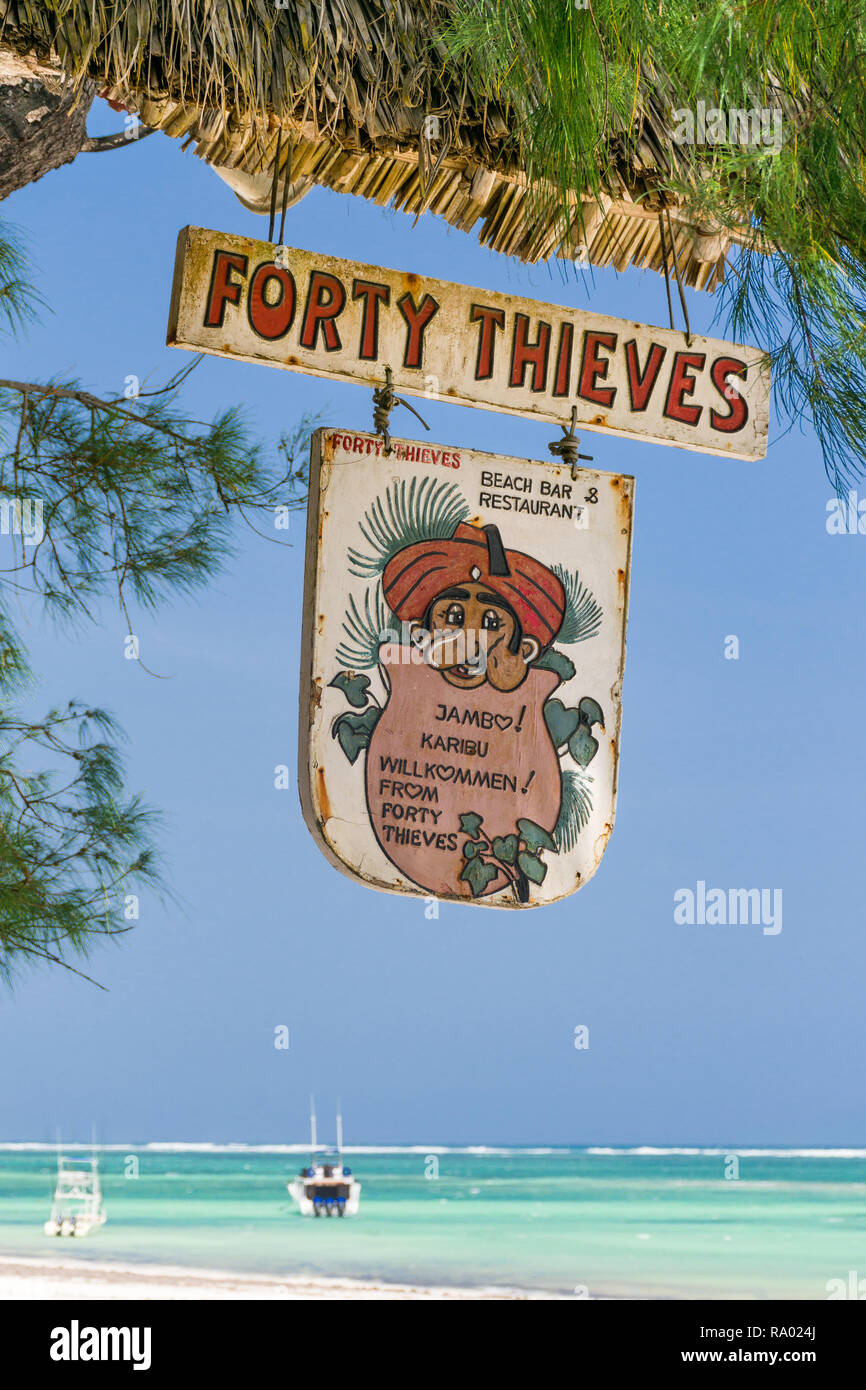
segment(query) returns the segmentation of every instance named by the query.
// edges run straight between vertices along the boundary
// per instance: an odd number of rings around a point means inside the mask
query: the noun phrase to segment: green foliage
[[[45,535],[29,546],[19,539],[15,586],[31,588],[51,609],[68,617],[90,617],[92,602],[115,591],[124,610],[129,598],[151,609],[170,592],[187,594],[201,587],[224,566],[232,547],[233,528],[238,512],[247,520],[298,493],[291,477],[274,475],[235,408],[223,411],[208,425],[189,420],[175,405],[178,388],[190,370],[188,366],[160,389],[134,399],[102,402],[69,381],[41,385],[0,380],[0,492],[7,507],[23,507],[26,518],[34,498],[40,501]]]
[[[492,850],[495,857],[505,864],[512,865],[516,863],[519,847],[519,837],[514,833],[504,837],[494,836],[492,843]]]
[[[379,649],[383,642],[400,640],[400,625],[385,602],[380,580],[376,585],[365,592],[363,609],[359,608],[354,596],[350,595],[345,618],[342,627],[346,636],[340,643],[336,652],[337,659],[352,670],[366,670],[376,667],[379,661]]]
[[[552,568],[562,584],[565,594],[566,610],[556,639],[567,644],[575,644],[589,639],[599,634],[602,618],[602,609],[592,593],[581,581],[578,571],[570,570],[556,563]]]
[[[14,227],[5,223],[0,236],[0,331],[14,331],[21,328],[34,318],[38,307],[43,301],[27,279],[27,263],[20,235]]]
[[[576,672],[576,668],[569,658],[555,648],[550,648],[534,663],[535,669],[542,669],[554,671],[563,683],[573,678]]]
[[[565,745],[577,729],[579,724],[579,715],[576,708],[567,708],[559,699],[550,699],[545,702],[543,711],[546,724],[555,747],[559,749]]]
[[[468,835],[474,840],[479,838],[483,817],[473,812],[460,814],[460,821],[461,830]]]
[[[332,736],[338,740],[350,763],[354,765],[361,751],[368,747],[382,710],[375,698],[370,692],[370,679],[364,675],[357,675],[352,671],[341,671],[328,685],[341,691],[352,707],[362,713],[345,712],[334,719],[332,726]]]
[[[70,701],[65,710],[53,709],[35,724],[4,708],[0,717],[0,975],[8,981],[23,961],[45,960],[71,968],[69,954],[84,956],[100,938],[115,937],[130,928],[137,913],[127,916],[127,900],[144,888],[158,888],[158,865],[152,841],[157,816],[136,797],[125,794],[117,741],[120,733],[107,713]],[[33,767],[48,760],[53,766]]]
[[[546,849],[556,852],[555,842],[549,833],[542,827],[528,818],[520,818],[517,822],[518,829],[521,833],[523,839],[530,850]]]
[[[495,864],[484,860],[479,856],[469,858],[460,873],[460,879],[468,883],[473,896],[477,897],[482,895],[491,882],[496,878],[499,871]]]
[[[541,859],[534,853],[530,851],[521,851],[518,856],[518,865],[520,869],[530,881],[536,884],[542,883],[547,871],[547,867]]]
[[[367,705],[370,682],[369,677],[362,675],[353,675],[346,671],[342,671],[328,684],[341,691],[352,706],[359,709]]]
[[[599,745],[586,724],[581,723],[568,742],[569,753],[580,766],[584,768],[591,762],[598,750]]]
[[[591,697],[586,696],[581,698],[577,707],[566,707],[561,700],[554,698],[546,700],[543,708],[544,718],[551,738],[558,752],[566,748],[572,757],[583,769],[591,762],[598,750],[599,744],[591,732],[592,726],[598,722],[604,729],[603,714],[600,704]]]
[[[758,343],[770,353],[777,404],[792,425],[809,412],[822,445],[828,474],[838,489],[866,470],[866,176],[866,13],[862,4],[831,0],[812,6],[792,0],[596,0],[584,8],[562,0],[456,0],[444,38],[451,53],[467,63],[474,91],[504,103],[513,116],[510,158],[525,171],[541,213],[559,217],[563,242],[581,228],[584,207],[617,186],[616,165],[629,164],[659,205],[677,204],[691,225],[730,235],[735,245],[719,311],[734,338]],[[684,112],[697,113],[698,103],[727,112],[761,109],[781,114],[781,140],[692,144],[673,139]]]
[[[97,618],[97,604],[113,594],[123,615],[124,630],[134,631],[128,608],[130,600],[152,609],[168,596],[193,592],[223,568],[233,549],[236,519],[274,514],[276,505],[297,509],[305,500],[305,465],[297,463],[314,420],[280,440],[278,464],[269,465],[235,410],[222,411],[211,424],[193,420],[178,407],[176,394],[195,362],[165,384],[130,399],[100,399],[73,381],[40,383],[0,380],[0,499],[5,531],[0,579],[0,973],[7,981],[27,962],[46,960],[75,970],[68,957],[85,956],[100,940],[127,931],[136,919],[126,900],[140,888],[159,888],[155,813],[124,789],[119,730],[106,712],[72,702],[38,720],[21,711],[31,677],[26,652],[10,615],[34,600],[65,623]],[[27,287],[19,244],[0,228],[0,331],[19,328],[36,303]]]
[[[337,738],[342,749],[351,764],[355,763],[361,751],[369,746],[371,737],[382,711],[378,706],[371,704],[362,713],[356,714],[346,712],[335,719],[332,729],[332,736]]]
[[[579,771],[562,768],[562,798],[560,812],[553,835],[559,852],[569,852],[575,845],[580,832],[588,822],[592,810],[591,783],[595,780]]]
[[[349,569],[354,574],[366,579],[381,574],[389,560],[399,551],[407,546],[430,538],[449,539],[459,523],[466,520],[470,514],[469,507],[456,484],[431,477],[420,479],[414,475],[409,481],[405,479],[392,483],[367,511],[360,525],[361,532],[371,551],[366,555],[352,548],[348,551]]]
[[[597,723],[604,729],[604,716],[600,705],[593,698],[586,696],[579,701],[577,711],[579,720],[578,727],[568,741],[568,748],[572,757],[582,768],[586,768],[598,751],[599,744],[590,729]]]
[[[580,699],[578,706],[578,712],[582,721],[591,727],[597,723],[604,729],[604,716],[601,706],[591,697],[585,696]]]
[[[520,818],[516,824],[517,833],[489,838],[482,829],[483,817],[477,813],[471,812],[460,815],[460,828],[471,837],[462,846],[464,862],[459,878],[469,885],[473,897],[481,896],[500,873],[509,883],[518,902],[525,903],[529,897],[529,883],[542,884],[548,867],[540,857],[542,849],[557,852],[557,845],[554,839],[544,828],[528,818]]]

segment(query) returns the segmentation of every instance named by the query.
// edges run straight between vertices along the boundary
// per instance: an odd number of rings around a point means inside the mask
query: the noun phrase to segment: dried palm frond
[[[814,7],[796,0],[471,0],[55,0],[0,0],[0,52],[28,53],[139,113],[144,123],[182,140],[233,182],[249,207],[264,206],[280,149],[278,179],[299,194],[316,183],[415,214],[427,209],[503,253],[533,262],[557,256],[582,264],[663,270],[674,264],[681,285],[712,290],[725,283],[724,309],[733,332],[770,348],[777,402],[791,422],[810,412],[836,488],[866,472],[866,341],[862,329],[866,279],[866,13],[860,0],[826,0]],[[682,134],[683,115],[694,118],[700,105],[727,113],[763,111],[781,122],[781,137],[702,141]]]

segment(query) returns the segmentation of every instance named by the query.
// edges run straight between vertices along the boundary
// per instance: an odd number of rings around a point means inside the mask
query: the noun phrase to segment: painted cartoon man
[[[383,574],[384,595],[392,612],[400,619],[416,624],[433,639],[427,645],[429,664],[437,668],[449,684],[467,691],[487,683],[502,693],[517,690],[526,679],[531,665],[557,635],[565,610],[565,594],[557,576],[537,560],[519,551],[505,551],[498,528],[492,524],[481,527],[461,523],[449,541],[433,540],[409,546],[392,557]]]
[[[561,678],[536,664],[561,627],[566,607],[564,588],[553,571],[526,553],[505,549],[497,526],[461,523],[449,539],[431,539],[407,546],[390,559],[383,572],[384,596],[393,614],[411,627],[414,647],[422,636],[423,661],[408,657],[406,645],[384,644],[379,656],[390,682],[390,695],[374,730],[367,755],[366,788],[371,825],[386,856],[412,881],[441,896],[486,896],[518,883],[521,873],[501,858],[472,889],[466,876],[466,824],[479,825],[488,845],[516,846],[521,819],[551,833],[558,819],[562,792],[559,759],[544,718],[544,705]],[[520,882],[521,901],[525,901],[526,883]]]

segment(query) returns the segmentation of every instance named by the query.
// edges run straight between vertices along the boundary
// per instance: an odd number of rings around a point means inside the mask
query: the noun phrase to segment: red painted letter
[[[564,322],[561,326],[553,395],[561,397],[568,395],[570,391],[572,350],[574,333],[573,323]]]
[[[387,285],[355,279],[353,283],[353,301],[363,297],[364,302],[362,318],[361,339],[359,354],[361,359],[376,360],[378,356],[379,305],[382,301],[387,307],[390,302],[390,289]]]
[[[296,296],[295,282],[291,274],[284,269],[276,267],[271,261],[257,267],[251,281],[248,303],[249,321],[255,332],[265,339],[274,340],[284,336],[291,326],[295,314]],[[266,286],[273,281],[279,282],[281,295],[275,303],[269,303],[265,297]]]
[[[722,432],[731,433],[736,432],[743,428],[748,418],[748,405],[743,396],[726,382],[726,377],[731,374],[745,379],[747,375],[747,367],[745,363],[731,357],[720,357],[714,362],[711,371],[711,378],[714,385],[730,404],[730,414],[720,416],[715,410],[711,410],[710,420],[712,428]],[[730,396],[726,395],[726,391],[730,391]]]
[[[626,366],[632,411],[642,411],[646,409],[658,376],[661,365],[666,354],[666,348],[656,343],[652,343],[642,375],[640,371],[636,341],[631,340],[625,344]]]
[[[334,276],[319,270],[311,273],[303,326],[299,344],[306,349],[316,349],[321,328],[327,352],[334,352],[342,346],[335,320],[344,308],[346,295],[341,281]]]
[[[406,292],[396,304],[407,323],[408,331],[403,366],[411,368],[421,368],[423,356],[425,331],[427,326],[439,309],[439,304],[431,295],[426,294],[420,306],[416,308],[413,297]]]
[[[475,379],[482,380],[491,378],[493,374],[495,351],[495,330],[504,328],[505,318],[504,310],[473,304],[470,313],[470,322],[481,322],[476,362]]]
[[[245,276],[248,262],[245,256],[219,250],[215,252],[208,303],[204,319],[204,326],[213,327],[222,326],[224,315],[225,302],[237,305],[240,299],[241,283],[229,281],[229,273],[233,270]]]
[[[596,380],[604,380],[607,376],[609,360],[597,357],[598,346],[614,351],[617,341],[617,335],[613,334],[587,332],[585,339],[578,394],[585,399],[597,404],[608,407],[612,406],[617,388],[603,388],[596,385]]]
[[[545,389],[550,333],[550,324],[539,320],[538,337],[536,344],[528,343],[528,334],[529,316],[518,312],[515,316],[509,384],[510,387],[522,387],[525,381],[526,367],[532,364],[532,392],[540,392]]]
[[[683,397],[694,394],[696,378],[690,374],[690,369],[702,369],[705,363],[705,354],[678,352],[675,356],[664,412],[665,417],[692,425],[696,425],[704,407],[685,404]]]

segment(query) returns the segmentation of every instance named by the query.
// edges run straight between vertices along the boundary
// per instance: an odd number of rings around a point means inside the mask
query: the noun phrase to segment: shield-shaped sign
[[[346,874],[377,889],[497,907],[529,907],[555,902],[580,888],[595,871],[612,831],[615,806],[634,487],[632,477],[396,439],[389,454],[377,436],[329,427],[313,436],[307,542],[299,750],[301,800],[306,822],[327,858]]]

